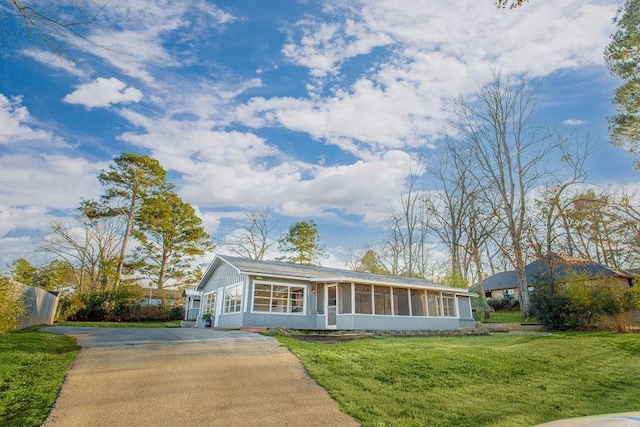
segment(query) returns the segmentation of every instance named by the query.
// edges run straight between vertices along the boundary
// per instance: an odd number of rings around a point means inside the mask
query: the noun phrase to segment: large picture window
[[[253,305],[253,312],[259,312],[282,313],[304,313],[304,303],[305,287],[299,286],[259,283],[256,283],[254,288]]]
[[[233,313],[241,311],[242,295],[242,283],[236,285],[228,287],[225,290],[224,309],[224,313]]]

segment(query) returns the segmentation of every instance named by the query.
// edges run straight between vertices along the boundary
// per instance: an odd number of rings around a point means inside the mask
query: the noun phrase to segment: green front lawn
[[[529,323],[531,322],[535,322],[535,319],[522,319],[521,312],[519,311],[497,311],[490,313],[490,318],[481,320],[482,323],[520,323],[525,322]]]
[[[291,338],[278,338],[299,357],[309,373],[340,404],[343,411],[351,415],[364,426],[529,426],[558,419],[606,413],[640,410],[640,336],[632,334],[565,334],[546,336],[527,336],[505,335],[408,338],[373,338],[337,344],[308,343]]]
[[[40,426],[45,419],[57,395],[66,374],[78,351],[75,339],[70,337],[35,331],[26,331],[0,334],[0,426]]]

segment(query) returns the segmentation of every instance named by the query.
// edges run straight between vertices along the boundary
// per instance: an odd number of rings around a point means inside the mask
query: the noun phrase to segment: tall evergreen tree
[[[83,213],[89,217],[106,216],[123,216],[126,222],[125,230],[116,269],[116,278],[114,284],[114,289],[118,287],[121,280],[128,242],[134,226],[134,219],[138,213],[145,199],[149,197],[153,191],[166,186],[166,172],[157,160],[150,157],[126,152],[115,158],[107,170],[103,170],[98,176],[98,180],[106,189],[99,202],[91,201],[85,201],[81,207]]]
[[[617,25],[617,31],[612,35],[612,39],[605,51],[605,58],[609,65],[610,72],[624,80],[622,85],[616,89],[613,100],[617,107],[616,114],[609,118],[609,128],[611,136],[611,142],[616,145],[621,145],[631,152],[637,152],[640,148],[640,0],[627,0],[624,6],[620,9],[615,21]],[[640,166],[637,162],[636,167]]]
[[[279,241],[279,249],[283,252],[290,255],[279,257],[278,259],[300,264],[311,265],[315,265],[319,263],[319,259],[324,255],[324,246],[320,244],[320,239],[315,221],[302,221],[290,226],[287,235]]]
[[[133,233],[140,244],[136,251],[136,257],[140,262],[145,273],[154,280],[157,288],[162,291],[166,282],[171,279],[183,279],[189,274],[190,266],[196,255],[203,255],[206,250],[212,248],[208,235],[202,227],[202,222],[191,205],[181,200],[170,186],[156,192],[153,196],[145,199],[136,218],[136,226]],[[161,292],[163,305],[165,293]]]

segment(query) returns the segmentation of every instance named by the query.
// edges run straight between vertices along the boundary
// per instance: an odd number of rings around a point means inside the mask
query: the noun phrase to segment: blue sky
[[[271,205],[283,231],[296,221],[315,219],[329,256],[324,265],[342,266],[340,259],[347,249],[378,241],[383,231],[385,217],[405,187],[410,157],[433,155],[449,115],[447,103],[452,97],[470,94],[489,78],[492,69],[542,81],[544,102],[538,117],[551,127],[587,129],[601,138],[597,155],[589,163],[590,181],[600,185],[634,184],[638,179],[629,154],[608,144],[605,118],[615,110],[609,101],[618,82],[608,72],[601,56],[613,29],[612,19],[623,1],[589,0],[533,1],[516,10],[496,10],[492,0],[286,1],[172,1],[110,0],[92,25],[79,29],[90,43],[80,39],[63,59],[30,42],[5,6],[0,6],[0,184],[0,268],[20,256],[39,262],[43,256],[33,251],[52,217],[71,217],[81,198],[97,198],[102,192],[95,176],[118,154],[127,151],[154,156],[168,170],[182,198],[196,207],[210,235],[223,241],[247,209]],[[91,13],[101,1],[79,1]]]

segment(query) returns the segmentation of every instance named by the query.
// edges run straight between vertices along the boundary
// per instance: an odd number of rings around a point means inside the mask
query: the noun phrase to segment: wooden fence
[[[49,292],[43,289],[16,283],[15,285],[21,290],[24,296],[26,311],[20,324],[17,329],[24,329],[32,326],[43,325],[51,325],[54,323],[59,297],[56,293]]]

